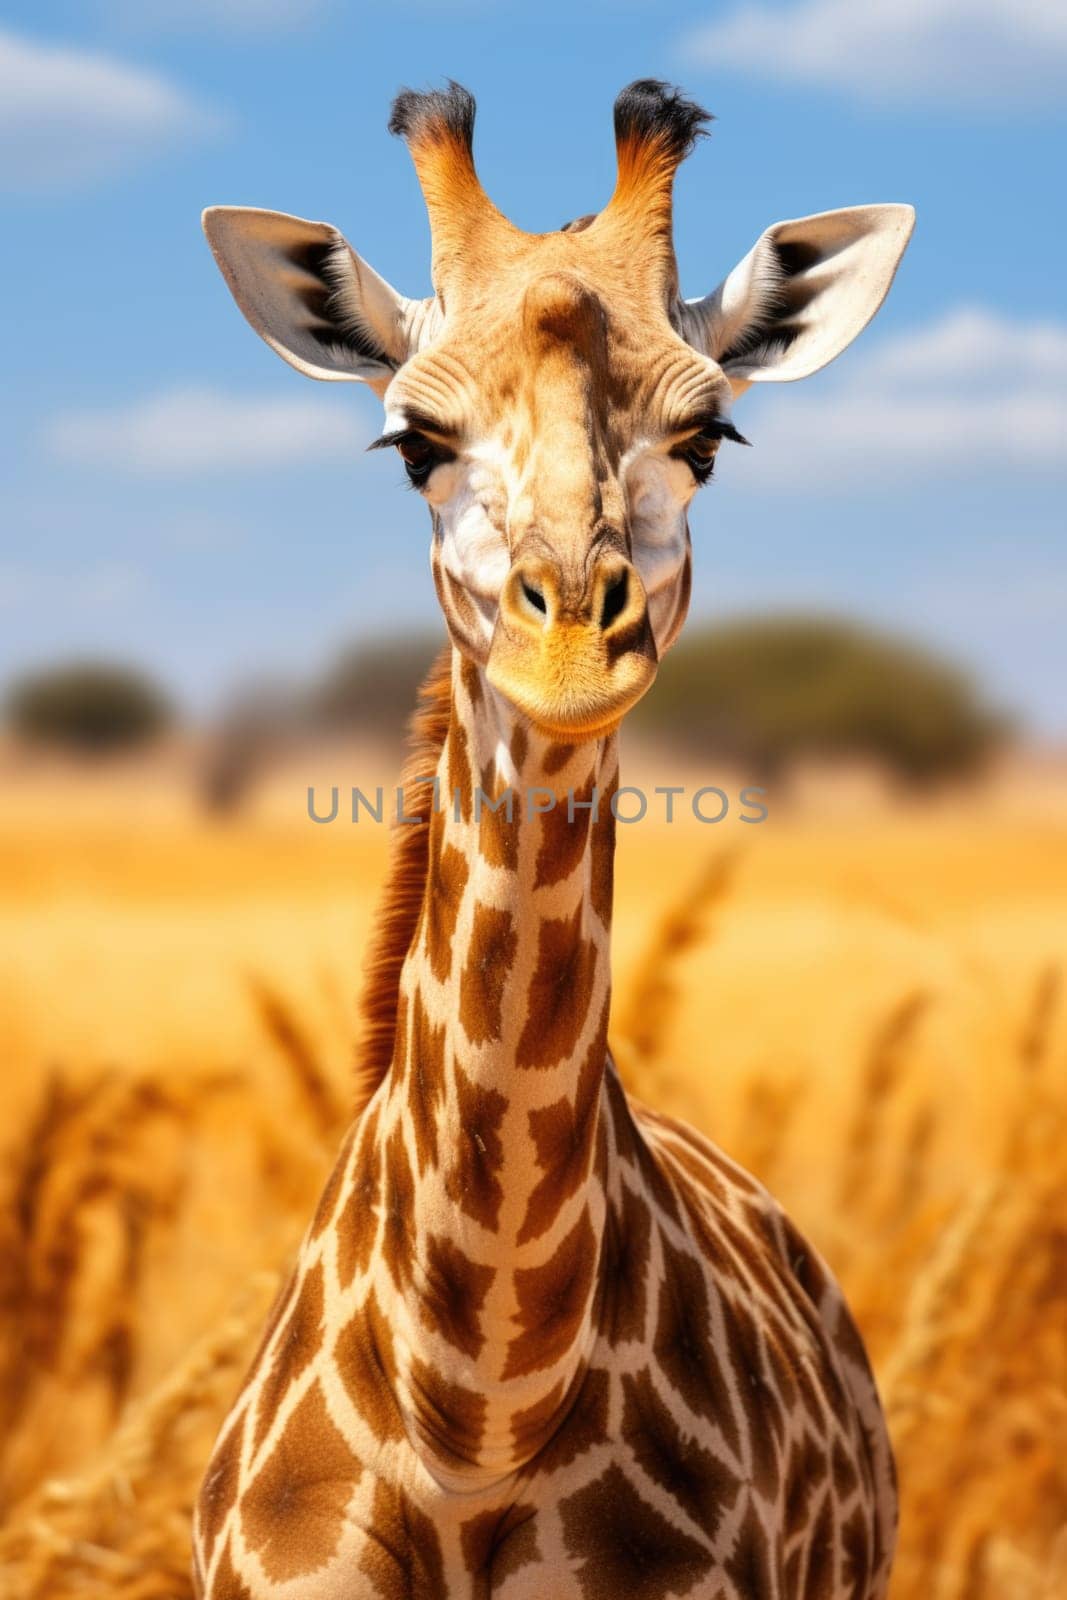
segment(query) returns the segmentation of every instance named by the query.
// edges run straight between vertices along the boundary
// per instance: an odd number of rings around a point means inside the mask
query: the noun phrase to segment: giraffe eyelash
[[[367,448],[378,449],[392,446],[397,448],[403,462],[408,482],[407,486],[420,491],[426,486],[433,471],[439,465],[455,460],[455,453],[446,445],[428,437],[421,429],[410,427],[384,434]],[[405,454],[405,446],[413,452],[413,458]]]
[[[694,418],[689,426],[692,430],[688,436],[668,452],[672,458],[686,461],[698,485],[704,485],[712,479],[720,442],[725,439],[748,446],[749,442],[736,428],[728,418],[715,415],[705,418]],[[699,449],[699,445],[711,446],[710,452],[705,453]]]

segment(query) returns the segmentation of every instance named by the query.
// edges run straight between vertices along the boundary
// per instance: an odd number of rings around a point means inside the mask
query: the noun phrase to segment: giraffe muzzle
[[[613,549],[597,556],[578,576],[569,575],[560,562],[547,555],[528,556],[515,562],[501,592],[497,623],[487,665],[488,680],[547,733],[566,738],[596,737],[611,730],[649,687],[657,671],[657,656],[649,622],[645,591],[635,567]]]

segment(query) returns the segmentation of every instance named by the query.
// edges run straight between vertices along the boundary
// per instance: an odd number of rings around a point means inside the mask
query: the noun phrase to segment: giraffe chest
[[[804,1434],[779,1448],[769,1419],[764,1443],[742,1446],[719,1421],[695,1415],[661,1366],[634,1349],[620,1353],[602,1340],[567,1420],[531,1469],[483,1490],[457,1494],[440,1489],[406,1440],[389,1442],[372,1467],[359,1459],[357,1442],[337,1427],[331,1374],[311,1362],[303,1395],[265,1459],[224,1486],[231,1503],[222,1518],[200,1515],[204,1600],[620,1600],[624,1596],[645,1600],[798,1600],[816,1593],[833,1600],[872,1600],[881,1593],[870,1559],[873,1531],[858,1494],[837,1498],[831,1493],[833,1442]],[[229,1473],[224,1440],[215,1481]]]
[[[728,1195],[710,1167],[697,1205],[663,1196],[652,1208],[626,1180],[613,1203],[603,1237],[604,1290],[597,1302],[597,1335],[573,1391],[525,1468],[486,1487],[446,1490],[431,1472],[395,1397],[399,1356],[391,1343],[384,1279],[360,1291],[359,1311],[335,1314],[314,1251],[306,1259],[209,1468],[199,1509],[198,1556],[204,1600],[615,1600],[686,1596],[703,1600],[882,1600],[891,1556],[894,1499],[888,1447],[863,1354],[833,1283],[806,1255],[802,1240],[750,1188]],[[688,1149],[677,1143],[670,1154],[680,1179],[698,1176]]]
[[[683,1595],[695,1600],[799,1600],[815,1592],[833,1600],[881,1594],[881,1590],[854,1587],[824,1531],[818,1544],[806,1539],[798,1562],[789,1563],[781,1537],[768,1528],[755,1500],[746,1494],[718,1536],[696,1530],[686,1516],[638,1488],[623,1464],[603,1457],[568,1476],[557,1499],[542,1495],[534,1484],[502,1503],[433,1506],[396,1484],[379,1480],[351,1505],[328,1539],[334,1554],[323,1560],[324,1545],[314,1549],[330,1521],[322,1502],[297,1535],[287,1528],[283,1507],[266,1539],[235,1515],[224,1529],[221,1554],[202,1590],[203,1600],[623,1600],[662,1600]]]

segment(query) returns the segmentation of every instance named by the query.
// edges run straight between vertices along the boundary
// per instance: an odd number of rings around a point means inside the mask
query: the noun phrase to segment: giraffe
[[[862,1341],[828,1269],[764,1189],[699,1133],[628,1098],[607,1047],[618,728],[683,626],[691,581],[687,505],[712,472],[722,441],[741,441],[730,405],[753,382],[798,379],[826,364],[868,323],[887,292],[914,222],[909,206],[866,206],[773,225],[715,291],[693,302],[680,298],[672,239],[672,180],[709,118],[676,90],[642,79],[616,101],[617,182],[606,207],[551,234],[524,234],[484,194],[473,163],[474,100],[461,87],[398,96],[389,127],[407,142],[431,219],[433,296],[401,297],[331,227],[269,212],[217,207],[204,214],[209,244],[247,321],[294,367],[317,378],[368,382],[385,403],[384,435],[431,509],[431,566],[449,640],[421,692],[388,886],[366,967],[361,1103],[203,1482],[194,1525],[194,1584],[202,1600],[609,1600],[624,1592],[641,1600],[880,1600],[887,1588],[896,1526],[895,1468]]]

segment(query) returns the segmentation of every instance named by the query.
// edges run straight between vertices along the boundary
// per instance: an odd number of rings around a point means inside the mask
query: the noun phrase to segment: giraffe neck
[[[618,776],[615,738],[562,746],[523,726],[478,669],[454,658],[451,721],[437,771],[438,805],[430,824],[429,868],[419,925],[402,971],[396,1045],[376,1114],[386,1190],[381,1250],[395,1348],[397,1393],[412,1438],[441,1482],[465,1484],[504,1476],[531,1459],[551,1433],[580,1380],[594,1336],[609,1149],[607,1119],[600,1117],[610,989],[610,928],[614,837],[610,800]]]

